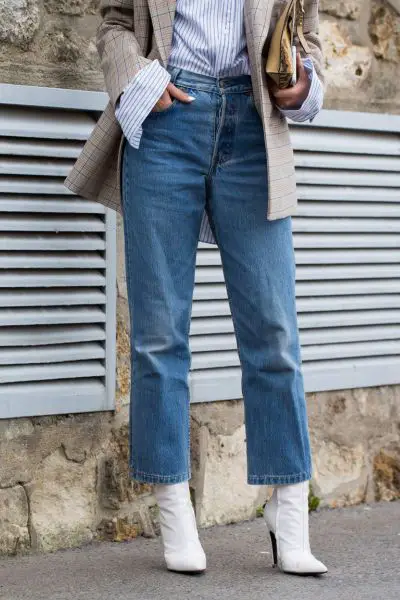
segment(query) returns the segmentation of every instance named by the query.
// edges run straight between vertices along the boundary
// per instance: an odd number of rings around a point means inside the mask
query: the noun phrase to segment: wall
[[[82,544],[95,538],[123,540],[142,534],[152,537],[157,531],[157,511],[150,487],[131,483],[128,474],[127,415],[130,382],[128,316],[123,258],[122,225],[119,218],[117,413],[21,419],[0,421],[0,553],[12,554],[32,548],[45,551]],[[308,394],[308,403],[314,460],[313,492],[328,506],[345,505],[375,498],[389,500],[400,496],[400,386]],[[0,82],[6,83],[100,90],[103,86],[94,40],[98,20],[96,0],[0,0]],[[327,86],[326,108],[400,113],[400,1],[321,0],[321,35],[324,43]],[[193,495],[200,525],[226,523],[252,517],[267,495],[268,490],[245,485],[245,439],[242,401],[196,405],[192,407],[192,431]]]

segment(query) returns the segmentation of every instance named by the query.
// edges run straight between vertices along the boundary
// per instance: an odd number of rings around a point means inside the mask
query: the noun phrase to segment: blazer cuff
[[[316,72],[311,58],[307,58],[302,60],[311,82],[310,88],[308,96],[299,109],[279,109],[283,115],[295,122],[301,122],[312,121],[322,109],[324,94],[323,86]]]
[[[159,60],[154,60],[149,64],[138,72],[131,82],[127,85],[117,103],[115,111],[115,115],[129,144],[135,148],[139,148],[142,131],[142,124],[164,92],[170,80],[170,75],[166,69],[160,65]]]

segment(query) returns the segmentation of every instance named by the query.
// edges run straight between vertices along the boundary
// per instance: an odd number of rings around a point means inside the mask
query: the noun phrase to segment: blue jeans
[[[125,144],[122,172],[127,284],[131,321],[131,347],[132,379],[130,413],[130,456],[132,477],[139,481],[157,483],[178,483],[190,478],[189,400],[188,375],[190,366],[189,333],[197,247],[203,211],[207,210],[220,251],[241,363],[247,441],[248,483],[276,485],[301,482],[311,478],[311,459],[295,302],[295,265],[290,218],[267,222],[267,179],[266,156],[262,124],[254,104],[249,76],[216,79],[172,68],[173,82],[196,98],[190,105],[176,101],[165,111],[151,113],[144,123],[140,150]]]

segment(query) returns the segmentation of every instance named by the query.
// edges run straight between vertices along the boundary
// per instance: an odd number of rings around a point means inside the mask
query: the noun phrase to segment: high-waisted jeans
[[[132,477],[139,481],[157,483],[178,483],[190,478],[189,398],[188,377],[190,365],[189,333],[197,247],[203,212],[207,210],[220,251],[241,363],[247,444],[248,483],[275,485],[301,482],[311,478],[311,458],[295,302],[295,265],[290,217],[274,221],[267,221],[268,186],[265,145],[262,124],[254,103],[249,76],[213,78],[171,68],[172,82],[196,98],[190,105],[176,101],[165,111],[151,113],[145,121],[140,148],[136,150],[126,143],[123,155],[122,176],[127,285],[131,320],[131,353],[132,375],[130,414],[130,462]]]

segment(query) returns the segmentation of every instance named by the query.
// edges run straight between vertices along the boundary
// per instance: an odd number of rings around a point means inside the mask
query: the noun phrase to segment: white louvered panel
[[[31,325],[49,325],[87,323],[105,323],[105,312],[99,307],[94,306],[92,307],[73,307],[69,308],[49,307],[25,308],[13,308],[15,309],[0,308],[0,327],[20,326]]]
[[[32,382],[24,383],[0,384],[0,408],[2,418],[23,417],[29,414],[59,414],[89,412],[110,409],[110,403],[102,376],[97,378],[46,381],[36,381],[33,387]]]
[[[54,251],[50,253],[40,252],[0,252],[0,269],[100,269],[104,269],[106,265],[105,258],[98,253],[66,252],[58,252]]]
[[[0,365],[40,364],[45,364],[67,362],[82,360],[105,359],[105,350],[103,345],[99,343],[81,343],[79,344],[70,344],[34,347],[4,348],[0,349]]]
[[[296,286],[296,295],[298,298],[306,296],[314,297],[327,296],[352,295],[356,296],[361,295],[391,294],[400,293],[400,279],[372,280],[360,280],[354,281],[348,280],[312,282],[298,282]],[[198,301],[212,299],[214,300],[227,298],[227,292],[224,284],[214,284],[196,284],[194,291],[194,300]]]
[[[325,328],[306,330],[300,331],[300,337],[303,348],[307,346],[320,345],[331,343],[350,343],[354,342],[392,340],[400,339],[400,326],[384,325],[379,326],[363,327]],[[191,348],[194,353],[199,352],[226,350],[231,350],[236,348],[236,340],[234,334],[229,334],[197,335],[191,337]]]
[[[58,363],[51,366],[47,365],[0,366],[0,384],[16,382],[31,381],[53,380],[71,378],[95,377],[104,376],[105,372],[105,368],[101,361],[81,361],[83,362],[62,363]]]
[[[328,312],[332,310],[332,305],[334,302],[335,311],[355,311],[365,309],[373,309],[396,308],[400,307],[400,294],[387,294],[385,295],[367,296],[321,297],[299,298],[297,302],[297,309],[298,313]],[[228,301],[220,300],[211,300],[209,301],[195,302],[192,311],[192,318],[215,316],[230,315],[230,309]],[[1,304],[1,295],[0,297],[0,306]]]
[[[59,141],[54,140],[50,142],[43,139],[34,139],[26,140],[22,138],[4,138],[0,140],[0,155],[13,156],[22,156],[26,157],[31,156],[39,157],[66,158],[76,159],[80,154],[82,147],[81,142],[63,140]]]
[[[356,358],[375,355],[382,356],[388,355],[393,356],[398,352],[400,340],[391,340],[381,343],[378,348],[376,343],[367,343],[330,344],[315,346],[307,346],[303,349],[302,356],[303,362],[324,360],[331,359]],[[237,351],[221,351],[219,352],[210,352],[198,353],[193,357],[192,366],[194,370],[212,369],[224,367],[238,367],[240,363]]]
[[[105,214],[105,207],[101,204],[97,202],[91,202],[78,197],[67,197],[69,198],[35,196],[33,195],[18,196],[6,195],[0,196],[0,212],[17,212],[28,213],[37,212],[42,213],[70,213],[77,214],[81,213],[88,214],[88,213],[101,214]]]
[[[42,159],[26,158],[6,157],[4,158],[0,158],[0,175],[31,175],[39,177],[47,176],[50,177],[61,177],[65,178],[68,174],[74,162],[62,159],[40,158]]]
[[[382,172],[389,171],[400,172],[400,157],[376,156],[372,155],[368,156],[362,155],[350,155],[343,153],[338,153],[334,154],[308,151],[304,152],[298,151],[295,156],[295,167],[312,168],[354,170],[361,170],[378,171]]]
[[[322,391],[373,386],[392,385],[398,383],[400,368],[400,360],[399,355],[389,356],[312,362],[304,364],[303,368],[306,391]],[[222,367],[224,368],[193,371],[190,378],[190,389],[193,402],[199,402],[214,401],[218,396],[218,400],[236,400],[242,398],[241,383],[241,375],[239,367],[234,368]]]
[[[61,234],[57,233],[42,233],[28,232],[21,234],[14,232],[0,232],[0,251],[20,250],[27,251],[39,251],[43,250],[52,251],[69,251],[72,247],[76,251],[105,251],[106,245],[104,236],[98,233],[88,234],[65,233]]]
[[[104,292],[97,288],[78,288],[70,290],[61,288],[40,289],[6,289],[0,288],[0,307],[16,307],[39,306],[61,306],[84,305],[104,305],[106,302],[106,296]]]
[[[100,204],[75,196],[62,184],[93,128],[100,94],[84,96],[79,92],[56,90],[16,90],[14,99],[12,86],[5,86],[6,105],[0,105],[0,410],[0,418],[34,415],[111,409],[114,403],[115,369],[115,215]],[[72,104],[75,97],[77,102],[83,99],[86,108],[82,110]],[[51,97],[57,98],[57,108],[51,108]],[[26,107],[19,93],[29,100],[30,105]]]
[[[301,266],[296,269],[296,280],[301,281],[315,281],[349,279],[400,278],[400,264],[390,265],[385,264],[381,265],[346,265],[340,266]],[[222,268],[214,267],[207,268],[199,267],[196,272],[196,283],[214,283],[223,282],[224,278]]]
[[[400,248],[384,250],[377,249],[371,250],[357,250],[353,249],[343,250],[334,249],[324,250],[309,249],[305,250],[298,250],[296,253],[296,264],[300,265],[304,264],[309,265],[317,264],[318,265],[325,264],[327,265],[332,264],[336,265],[355,264],[393,263],[400,264]],[[221,258],[218,252],[211,256],[204,252],[199,250],[196,264],[199,266],[214,265],[212,266],[221,265]]]
[[[11,217],[9,213],[5,213],[0,219],[0,232],[8,232],[12,231],[21,232],[50,232],[54,233],[63,232],[104,232],[105,228],[104,219],[95,215],[85,217],[81,215],[74,216],[69,214],[63,218],[57,215],[39,215],[35,214],[31,216],[16,214]]]
[[[379,117],[373,121],[356,116],[360,131],[355,128],[353,114],[326,112],[321,124],[294,126],[292,130],[298,186],[299,208],[292,222],[296,262],[296,296],[306,390],[313,391],[339,388],[400,383],[400,119],[393,116],[393,130],[389,129],[392,117]],[[200,244],[198,253],[190,341],[192,357],[191,389],[193,401],[236,399],[241,397],[239,360],[219,253],[212,245]]]
[[[29,326],[20,328],[16,327],[4,327],[0,328],[0,347],[32,346],[33,347],[52,344],[60,344],[79,343],[91,341],[105,341],[106,337],[103,323],[86,325],[84,324],[78,325],[63,326],[46,325],[45,327],[33,326]]]
[[[299,314],[298,321],[300,329],[310,329],[317,328],[357,326],[370,325],[377,325],[391,323],[395,324],[400,322],[400,310],[392,310],[372,310],[368,311],[362,310],[358,311],[321,313]],[[192,321],[190,332],[192,336],[199,335],[225,333],[233,332],[233,326],[232,319],[228,317],[214,317],[212,318],[199,318]]]
[[[334,207],[342,202],[357,202],[366,203],[366,210],[368,210],[368,203],[380,201],[384,203],[393,202],[398,202],[398,189],[379,187],[370,188],[364,187],[342,187],[339,180],[335,186],[326,186],[298,185],[297,190],[299,200],[330,201],[334,203]],[[301,210],[301,203],[299,207]]]
[[[0,271],[0,288],[4,288],[61,287],[77,287],[100,286],[105,285],[105,276],[102,271],[90,270],[59,270],[29,271],[25,270],[11,271]]]

